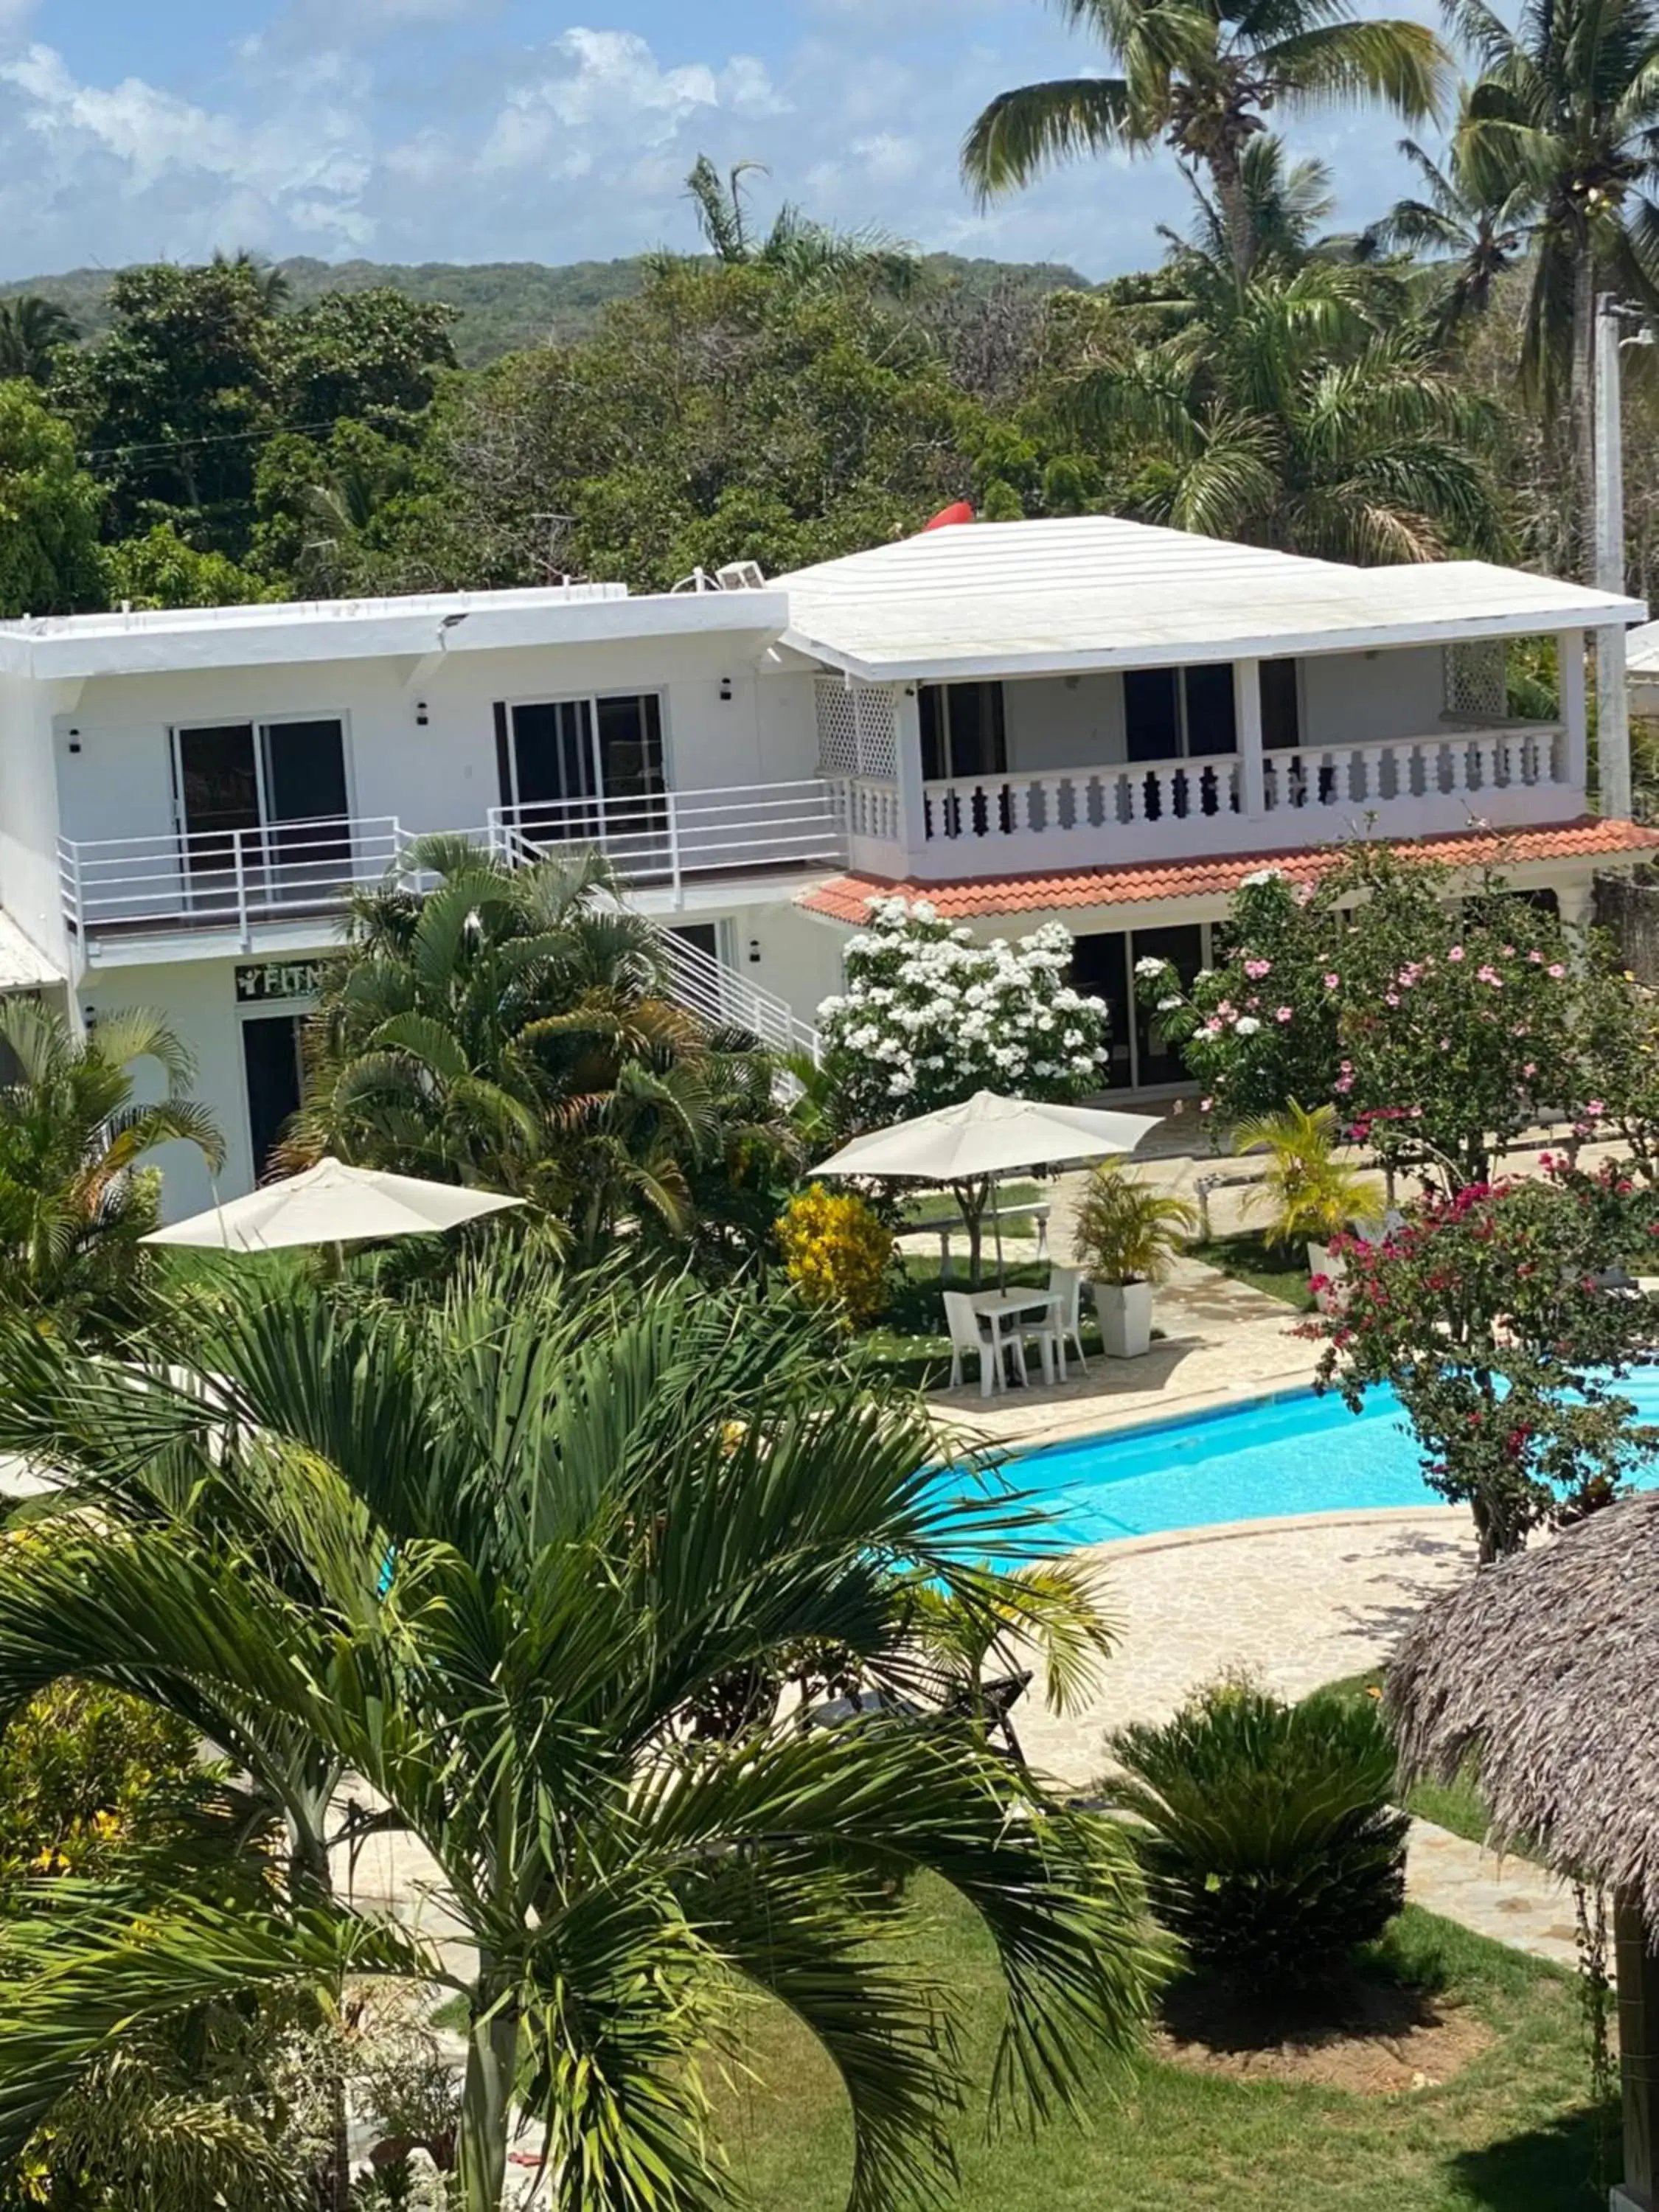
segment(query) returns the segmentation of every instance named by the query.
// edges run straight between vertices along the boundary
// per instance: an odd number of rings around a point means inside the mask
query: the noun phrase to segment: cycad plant
[[[1194,1966],[1235,1977],[1267,1999],[1305,1988],[1341,1971],[1361,1946],[1377,1938],[1403,1903],[1407,1816],[1393,1807],[1396,1756],[1375,1705],[1320,1693],[1291,1706],[1249,1685],[1224,1681],[1194,1697],[1166,1724],[1129,1726],[1111,1738],[1115,1770],[1101,1785],[1103,1796],[1136,1823],[1133,1830],[1155,1916],[1182,1944]]]
[[[1234,1133],[1234,1151],[1242,1155],[1264,1147],[1269,1158],[1261,1181],[1245,1196],[1244,1211],[1267,1214],[1262,1233],[1268,1244],[1286,1247],[1310,1242],[1323,1244],[1376,1210],[1377,1194],[1371,1180],[1335,1156],[1342,1139],[1335,1108],[1328,1103],[1309,1110],[1291,1098],[1279,1112],[1240,1124]]]
[[[1110,1285],[1164,1282],[1182,1247],[1199,1229],[1197,1208],[1179,1196],[1135,1179],[1118,1159],[1109,1159],[1091,1172],[1076,1212],[1071,1233],[1073,1254],[1093,1281]]]
[[[1206,172],[1222,211],[1241,286],[1255,255],[1243,164],[1249,142],[1265,129],[1267,111],[1292,113],[1334,103],[1379,101],[1410,122],[1438,113],[1449,73],[1449,58],[1431,29],[1406,19],[1357,18],[1346,0],[1060,0],[1060,13],[1071,27],[1093,33],[1115,71],[1024,86],[999,94],[977,118],[963,145],[963,177],[981,200],[1028,184],[1053,162],[1083,152],[1143,152],[1164,143],[1188,166]]]
[[[438,1304],[355,1304],[318,1288],[172,1320],[120,1370],[20,1330],[0,1340],[0,1441],[70,1481],[71,1506],[42,1540],[0,1547],[0,1702],[66,1675],[113,1683],[193,1721],[285,1808],[313,1807],[316,1776],[350,1769],[429,1865],[431,1884],[471,1949],[441,1954],[388,1913],[331,1897],[313,1841],[295,1830],[286,1887],[255,1904],[204,1897],[166,1874],[47,1923],[25,1911],[0,1991],[0,2154],[15,2155],[64,2094],[129,2037],[215,1996],[246,2001],[349,1973],[399,1974],[459,1993],[468,2017],[459,2182],[465,2212],[499,2212],[516,2114],[541,2134],[562,2203],[589,2212],[687,2212],[720,2200],[725,2184],[699,2064],[736,2037],[749,1990],[788,2005],[838,2067],[852,2112],[857,2212],[926,2199],[951,2160],[947,2124],[962,2093],[945,1992],[915,1974],[901,1869],[931,1869],[974,1905],[998,1952],[1009,2001],[1000,2087],[1043,2112],[1074,2096],[1088,2061],[1131,2041],[1149,1980],[1131,1852],[1117,1825],[1058,1808],[992,1756],[969,1717],[811,1729],[764,1711],[734,1741],[690,1730],[686,1716],[725,1678],[785,1673],[784,1655],[833,1645],[875,1686],[916,1687],[910,1599],[918,1585],[1000,1605],[1009,1590],[974,1562],[1031,1541],[1030,1522],[941,1471],[941,1447],[916,1412],[792,1310],[688,1285],[532,1291],[523,1272],[483,1269]]]
[[[158,1015],[135,1009],[106,1014],[91,1034],[77,1038],[62,1016],[27,1000],[0,1001],[0,1300],[63,1324],[77,1317],[98,1324],[112,1324],[130,1310],[139,1266],[138,1240],[158,1223],[159,1177],[143,1164],[157,1146],[176,1142],[193,1146],[214,1170],[223,1163],[223,1141],[209,1111],[186,1096],[194,1066],[188,1050]],[[147,1064],[159,1074],[166,1095],[148,1104],[135,1099],[136,1075]]]

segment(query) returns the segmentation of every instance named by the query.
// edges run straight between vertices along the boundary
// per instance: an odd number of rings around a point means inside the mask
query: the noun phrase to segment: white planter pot
[[[1105,1354],[1110,1358],[1132,1358],[1146,1353],[1151,1341],[1152,1290],[1150,1283],[1141,1281],[1123,1285],[1093,1284],[1092,1294]]]
[[[1330,1286],[1314,1294],[1316,1305],[1320,1312],[1331,1312],[1334,1302],[1335,1288],[1346,1273],[1345,1262],[1340,1255],[1334,1255],[1327,1245],[1310,1242],[1306,1248],[1310,1279],[1323,1277]]]

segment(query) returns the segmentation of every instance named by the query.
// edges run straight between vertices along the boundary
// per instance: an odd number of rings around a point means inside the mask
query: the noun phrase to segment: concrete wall
[[[404,658],[89,679],[72,712],[56,715],[54,734],[65,836],[82,840],[170,836],[175,829],[169,731],[177,723],[337,714],[346,724],[348,786],[354,812],[365,817],[395,815],[410,830],[479,826],[499,798],[492,705],[599,692],[660,690],[665,693],[664,737],[669,782],[684,789],[795,780],[816,772],[810,679],[798,675],[762,677],[749,641],[695,635],[659,641],[453,654],[434,668]],[[425,727],[416,721],[420,702],[428,710]]]
[[[0,903],[43,951],[66,963],[67,940],[62,914],[56,846],[59,831],[57,793],[54,781],[47,688],[21,678],[0,675]]]
[[[1443,706],[1442,659],[1439,647],[1304,657],[1299,666],[1302,741],[1312,745],[1382,740],[1429,734],[1439,728]],[[1013,773],[1052,772],[1073,767],[1116,764],[1127,759],[1122,678],[1116,671],[1072,678],[1010,679],[1003,687],[1009,768]]]

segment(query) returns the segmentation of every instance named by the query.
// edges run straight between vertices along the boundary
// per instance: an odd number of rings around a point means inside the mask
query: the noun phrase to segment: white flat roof
[[[630,596],[623,584],[602,583],[499,591],[75,616],[0,623],[0,670],[45,679],[394,655],[416,655],[708,633],[749,633],[775,639],[787,618],[787,597],[777,588]]]
[[[844,671],[875,679],[948,678],[1321,653],[1534,633],[1644,618],[1642,602],[1485,562],[1459,562],[1362,569],[1104,516],[948,526],[776,579],[790,601],[784,642]]]

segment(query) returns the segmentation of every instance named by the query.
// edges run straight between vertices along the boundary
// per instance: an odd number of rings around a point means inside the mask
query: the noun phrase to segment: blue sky
[[[1007,84],[1090,67],[1097,53],[1032,0],[0,0],[0,276],[230,249],[398,260],[605,258],[694,237],[680,183],[696,151],[768,164],[756,193],[764,209],[784,191],[824,220],[880,226],[927,246],[1006,258],[1065,259],[1093,276],[1150,263],[1158,221],[1182,221],[1182,192],[1166,161],[1084,163],[981,216],[964,196],[955,173],[960,134],[987,98]],[[1387,204],[1402,181],[1390,118],[1341,113],[1296,125],[1293,143],[1336,168],[1342,221],[1359,222]],[[1402,9],[1428,18],[1431,0],[1404,0]]]

